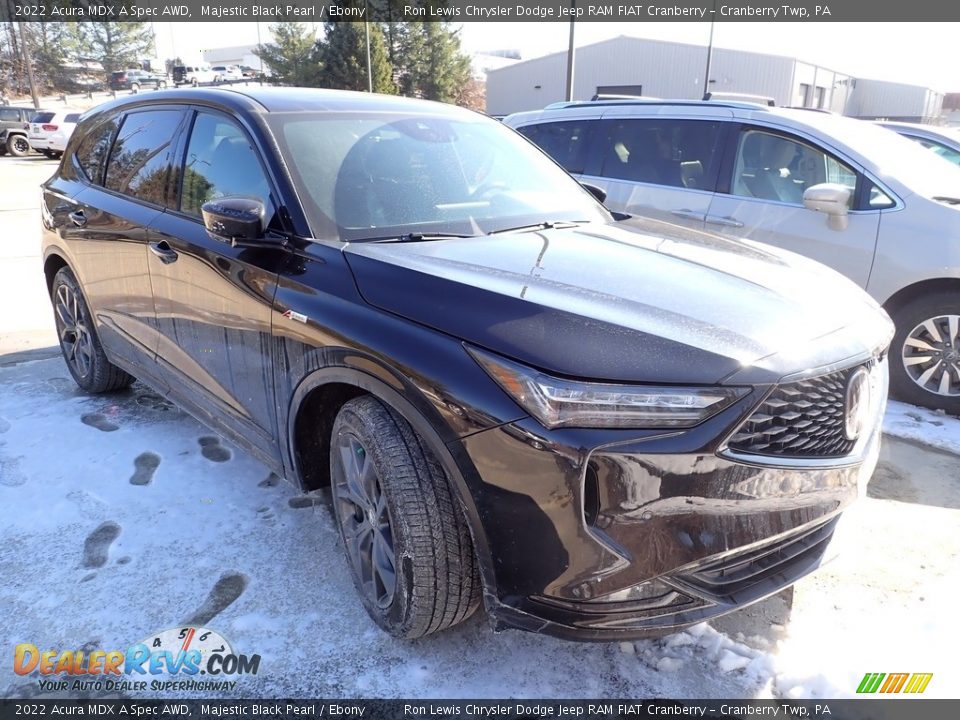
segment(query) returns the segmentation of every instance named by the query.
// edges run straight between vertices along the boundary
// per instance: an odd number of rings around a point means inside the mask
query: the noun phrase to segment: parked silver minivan
[[[524,134],[580,180],[606,191],[606,205],[612,210],[651,217],[694,228],[775,245],[808,256],[838,270],[865,288],[890,314],[898,328],[891,351],[891,390],[899,399],[960,414],[960,167],[952,166],[918,144],[874,124],[831,114],[760,106],[746,102],[636,101],[561,103],[543,110],[509,115],[503,122]]]

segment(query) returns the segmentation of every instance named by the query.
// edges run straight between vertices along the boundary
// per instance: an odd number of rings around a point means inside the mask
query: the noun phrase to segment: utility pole
[[[569,40],[567,63],[566,92],[566,101],[573,101],[574,66],[575,56],[574,42],[575,40],[575,12],[571,13]],[[571,0],[571,10],[576,10],[576,0]]]
[[[21,45],[24,62],[26,66],[29,84],[35,110],[39,110],[40,104],[33,73],[32,60],[27,36],[24,30],[24,22],[18,22],[21,40]]]
[[[713,46],[713,42],[716,11],[716,0],[714,0],[713,7],[714,12],[713,13],[710,25],[710,30],[707,53],[705,72],[703,87],[703,99],[705,99],[709,91],[709,83],[711,70]]]

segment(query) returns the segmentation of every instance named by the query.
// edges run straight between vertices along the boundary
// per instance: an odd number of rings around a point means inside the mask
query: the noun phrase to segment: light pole
[[[369,13],[369,8],[368,1],[365,0],[364,24],[365,32],[366,54],[367,73],[368,85],[368,92],[373,93],[373,85],[371,61],[370,36],[369,29],[369,23],[368,19]]]
[[[574,66],[575,58],[575,48],[574,44],[575,40],[575,13],[571,12],[569,40],[567,62],[566,91],[566,101],[573,101]],[[576,6],[576,0],[571,0],[571,11],[575,10]]]

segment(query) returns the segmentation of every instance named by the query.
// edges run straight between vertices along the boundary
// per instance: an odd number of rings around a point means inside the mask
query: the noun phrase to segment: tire
[[[55,275],[51,294],[57,331],[61,349],[69,371],[80,388],[89,393],[101,393],[119,390],[127,387],[133,383],[135,378],[111,363],[107,358],[98,337],[87,305],[75,277],[69,268],[63,267]]]
[[[130,87],[131,93],[134,94],[138,94],[140,89],[140,84],[138,83],[132,83]]]
[[[47,150],[42,150],[41,153],[50,159],[56,159],[57,155],[53,151]]]
[[[398,413],[370,395],[348,401],[338,414],[332,431],[330,461],[334,514],[356,589],[369,615],[379,627],[394,637],[412,639],[445,629],[467,619],[479,607],[481,584],[469,529],[444,472],[423,441]]]
[[[30,151],[30,146],[25,135],[16,134],[14,135],[8,135],[6,143],[6,149],[9,154],[18,157],[24,157],[28,155]]]
[[[166,89],[167,87],[167,82],[165,81],[160,81],[157,86],[157,89]]]
[[[960,292],[949,291],[928,294],[912,300],[895,314],[894,321],[897,328],[890,352],[890,374],[891,394],[899,400],[935,409],[941,409],[951,414],[960,414]],[[930,357],[929,361],[922,361],[923,357]]]
[[[199,84],[199,82],[197,78],[193,78],[190,82],[191,82],[192,87],[196,88]]]

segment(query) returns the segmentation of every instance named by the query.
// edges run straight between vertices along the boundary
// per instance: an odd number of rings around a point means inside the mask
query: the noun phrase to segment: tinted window
[[[101,183],[103,165],[109,152],[112,140],[116,132],[118,124],[118,118],[113,118],[96,126],[92,130],[88,131],[76,150],[75,155],[76,160],[87,179],[97,184]]]
[[[517,130],[542,149],[569,172],[580,173],[584,171],[586,152],[590,132],[596,128],[597,121],[565,121],[525,126]]]
[[[65,116],[64,122],[70,123],[74,123],[78,122],[80,115],[79,113],[72,113]]]
[[[170,144],[182,117],[178,110],[157,110],[132,113],[125,118],[111,152],[104,183],[107,188],[139,199],[158,204],[165,203],[170,173],[171,157]]]
[[[37,124],[47,123],[53,119],[56,113],[50,112],[41,112],[36,114],[31,118],[30,122],[33,123],[39,123]]]
[[[855,192],[857,177],[856,172],[848,166],[822,151],[799,140],[757,130],[743,130],[739,136],[731,193],[736,195],[797,204],[803,204],[803,191],[814,185],[827,182],[841,184],[849,188],[851,203]]]
[[[180,208],[183,212],[200,217],[202,206],[205,202],[225,196],[245,196],[259,198],[267,204],[267,219],[272,216],[269,194],[269,184],[258,160],[256,152],[239,126],[225,117],[206,113],[199,113],[193,126],[184,166],[182,195]]]
[[[718,140],[721,123],[694,120],[639,119],[609,120],[603,146],[602,175],[609,178],[677,187],[712,190],[718,158]]]
[[[20,121],[20,109],[0,109],[0,121]]]

